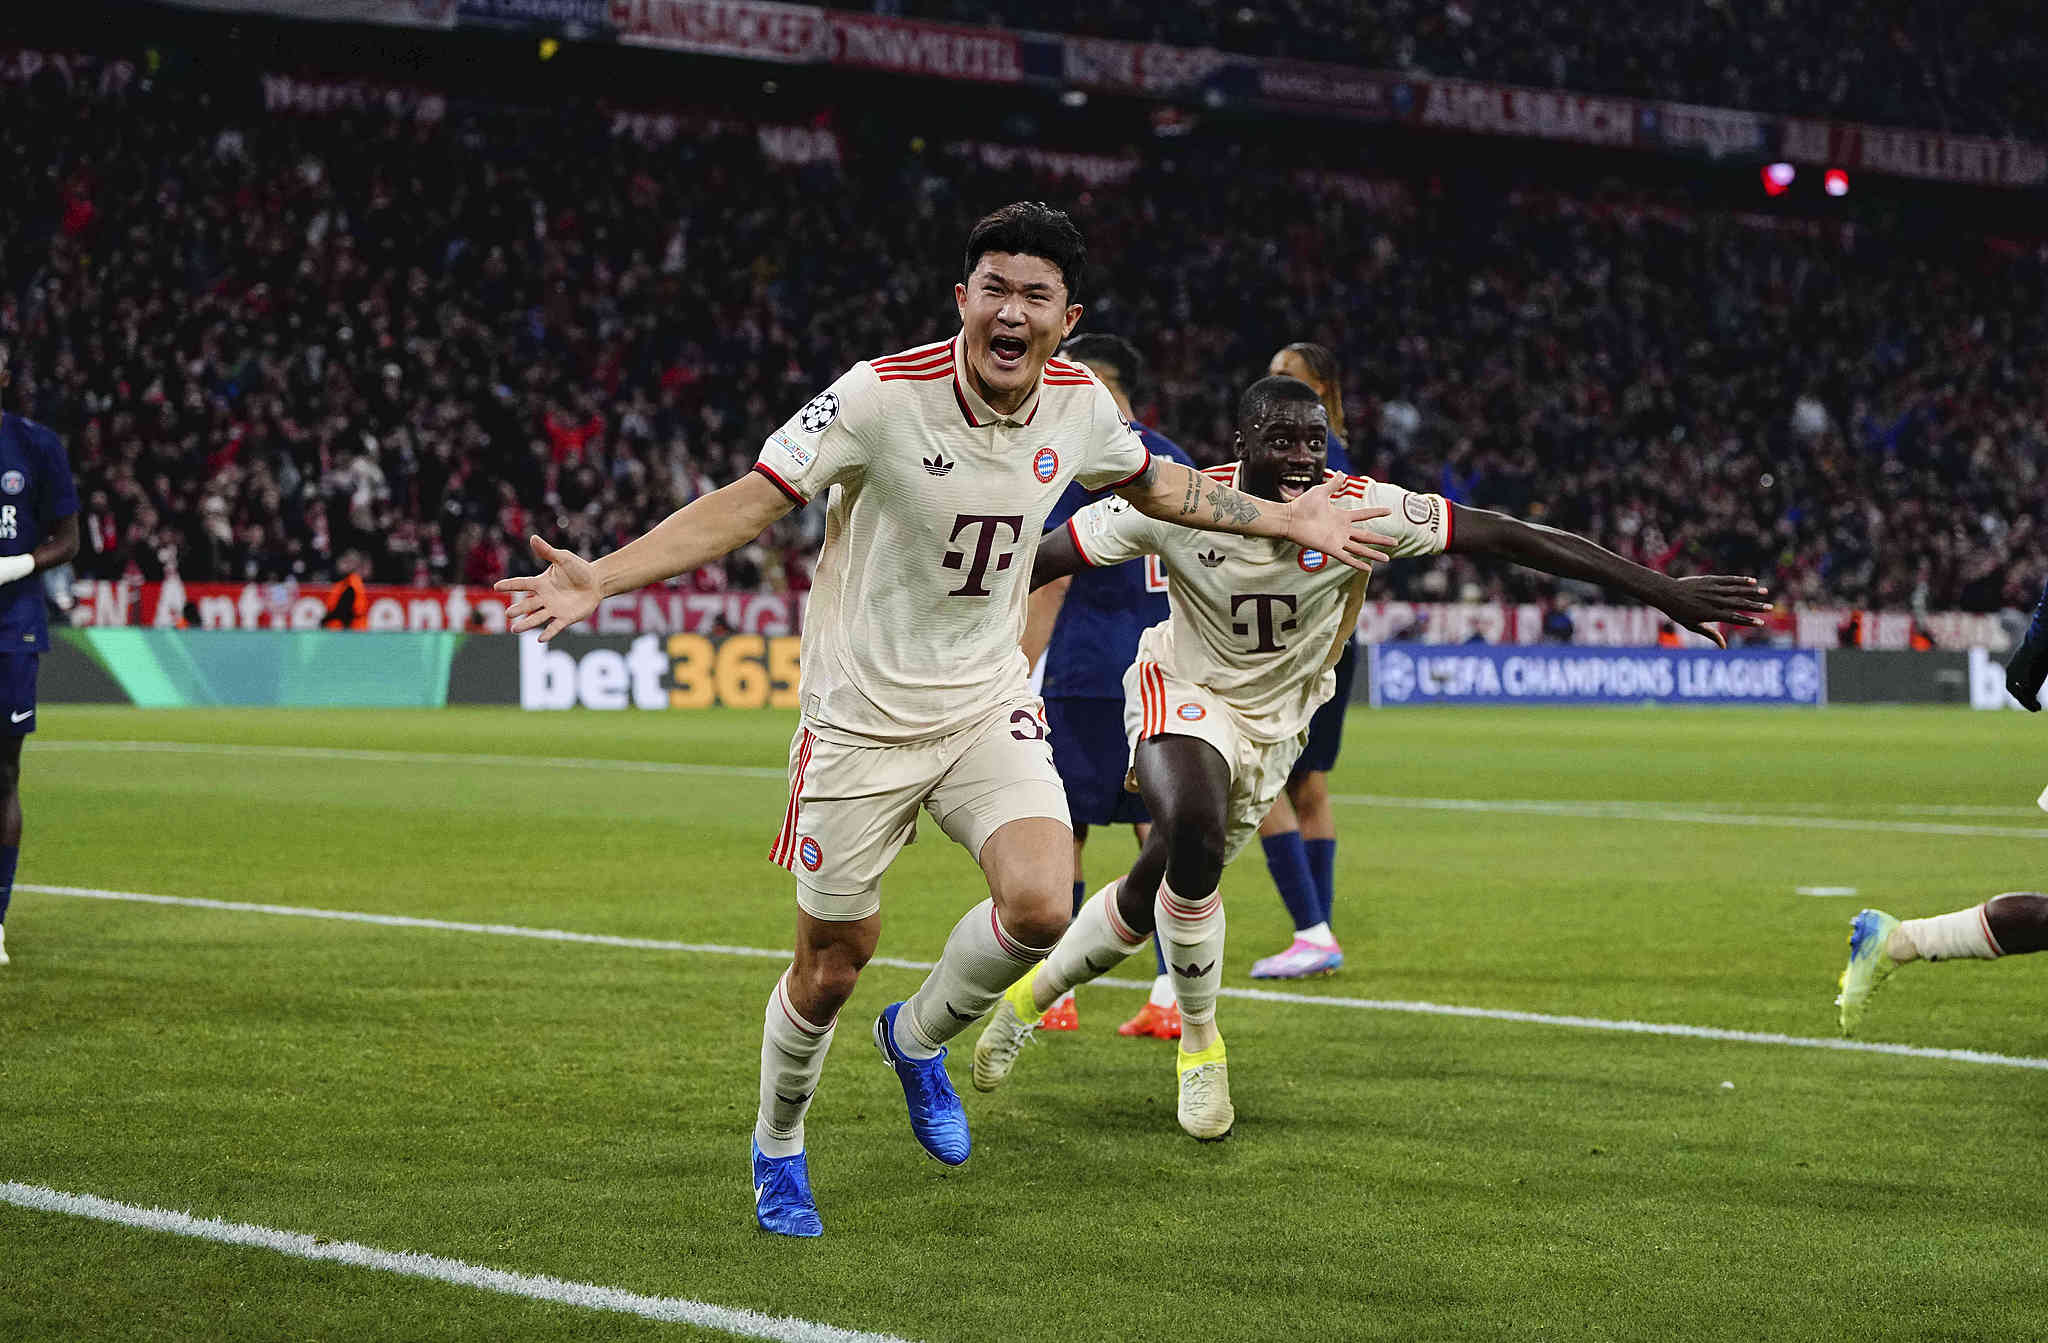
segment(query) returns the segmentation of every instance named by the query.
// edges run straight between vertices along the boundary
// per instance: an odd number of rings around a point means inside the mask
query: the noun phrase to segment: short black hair
[[[1078,229],[1066,213],[1041,201],[1018,201],[983,216],[971,230],[966,244],[963,277],[971,276],[983,254],[992,252],[1036,256],[1049,262],[1060,270],[1070,303],[1078,301],[1086,271],[1085,245]]]
[[[1112,369],[1126,396],[1133,401],[1137,400],[1145,369],[1145,361],[1139,350],[1126,338],[1108,333],[1090,333],[1071,338],[1061,346],[1061,353],[1093,367]]]
[[[1276,407],[1300,402],[1323,408],[1323,402],[1312,387],[1296,378],[1276,375],[1263,377],[1251,384],[1240,400],[1238,415],[1239,431],[1262,420]]]

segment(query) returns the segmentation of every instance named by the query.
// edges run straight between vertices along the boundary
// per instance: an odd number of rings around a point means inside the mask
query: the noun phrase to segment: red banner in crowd
[[[1895,128],[1788,118],[1782,122],[1782,155],[1789,161],[1958,183],[2011,187],[2040,185],[2048,181],[2048,148],[2023,142]]]
[[[326,609],[326,587],[285,584],[172,582],[135,585],[83,580],[74,586],[73,622],[80,625],[241,630],[316,630]],[[606,599],[580,631],[599,634],[696,633],[789,634],[800,630],[803,597],[786,594],[698,593],[666,588],[653,588]],[[505,631],[506,598],[489,590],[463,587],[426,588],[368,585],[367,627],[374,631]]]
[[[890,18],[834,12],[829,16],[835,50],[830,58],[840,65],[949,79],[1013,84],[1024,79],[1020,41],[1014,33],[982,28],[962,28]]]
[[[1599,145],[1632,146],[1636,138],[1636,104],[1629,100],[1576,94],[1567,92],[1436,79],[1420,82],[1418,120],[1423,126],[1491,134],[1524,136]]]

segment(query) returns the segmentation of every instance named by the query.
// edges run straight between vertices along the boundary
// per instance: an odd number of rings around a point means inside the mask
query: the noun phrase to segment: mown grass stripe
[[[1451,798],[1372,794],[1334,794],[1332,803],[1375,808],[1541,816],[1554,818],[1925,835],[1951,837],[2048,840],[2048,825],[2002,826],[1890,819],[1917,815],[2022,818],[2037,814],[2034,808],[1929,804],[1880,804],[1859,808],[1850,803],[1844,809],[1880,812],[1879,816],[1832,816],[1819,813],[1812,804],[1773,804],[1775,813],[1726,810],[1724,804],[1697,802]],[[141,753],[248,756],[287,759],[418,765],[524,767],[610,771],[659,775],[731,777],[788,782],[784,768],[602,758],[133,740],[53,741],[37,743],[36,752]]]
[[[1249,1001],[1500,1021],[1512,1023],[1692,1039],[1922,1058],[1979,1065],[2048,1070],[2048,1058],[2005,1055],[1980,1051],[1790,1035],[1681,1024],[1622,1020],[1401,1000],[1383,1000],[1232,987],[1219,988],[1220,996]],[[482,924],[373,913],[171,896],[83,887],[21,884],[19,890],[71,897],[217,910],[618,947],[788,961],[788,950],[628,937],[499,924]],[[870,964],[920,971],[931,969],[931,962],[877,956]],[[1091,982],[1119,989],[1150,991],[1151,982],[1106,978]]]

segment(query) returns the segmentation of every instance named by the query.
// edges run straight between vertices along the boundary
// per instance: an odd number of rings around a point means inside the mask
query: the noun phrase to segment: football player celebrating
[[[1066,791],[1074,838],[1073,910],[1077,913],[1087,895],[1082,860],[1089,827],[1130,823],[1141,846],[1150,823],[1141,800],[1123,787],[1128,761],[1121,728],[1123,674],[1134,659],[1142,632],[1167,616],[1165,576],[1154,558],[1079,572],[1036,589],[1030,597],[1024,642],[1026,661],[1044,660],[1041,685],[1055,764]],[[1060,348],[1062,355],[1086,366],[1102,383],[1154,457],[1165,457],[1192,467],[1194,462],[1172,441],[1135,418],[1131,404],[1141,385],[1143,358],[1131,343],[1112,334],[1077,335]],[[1121,1035],[1178,1039],[1179,1012],[1156,940],[1157,974],[1149,1000],[1118,1029]],[[1095,497],[1077,485],[1071,486],[1047,518],[1047,530],[1057,530]],[[1078,1029],[1077,1010],[1071,992],[1051,1006],[1040,1021],[1040,1030],[1067,1031]]]
[[[1051,949],[1071,918],[1072,841],[1066,804],[1020,646],[1031,570],[1046,515],[1071,482],[1114,491],[1139,514],[1316,549],[1359,569],[1384,556],[1377,534],[1355,528],[1372,510],[1336,501],[1329,485],[1285,501],[1253,498],[1178,463],[1151,458],[1098,379],[1052,353],[1078,322],[1086,256],[1079,232],[1064,213],[1031,201],[986,215],[970,232],[954,297],[961,327],[953,339],[858,363],[767,438],[751,473],[690,503],[621,549],[592,562],[533,538],[544,574],[503,580],[512,633],[538,629],[545,640],[592,614],[603,597],[691,571],[743,545],[788,511],[829,490],[825,537],[806,614],[800,674],[801,723],[790,750],[791,796],[770,857],[795,875],[798,911],[793,963],[774,985],[765,1008],[752,1170],[756,1221],[772,1233],[808,1236],[823,1233],[808,1177],[804,1124],[841,1008],[879,944],[880,877],[915,832],[920,808],[978,861],[989,890],[954,926],[938,963],[911,999],[889,1005],[873,1024],[872,1039],[903,1087],[914,1137],[931,1157],[958,1166],[971,1152],[965,1114],[944,1069],[945,1045]]]
[[[1045,1006],[1073,985],[1108,973],[1158,929],[1184,1020],[1177,1062],[1179,1123],[1199,1140],[1222,1139],[1234,1124],[1224,1044],[1214,1020],[1225,936],[1219,874],[1256,832],[1291,773],[1315,709],[1332,694],[1335,662],[1355,625],[1369,573],[1346,570],[1317,548],[1281,541],[1206,536],[1143,515],[1117,499],[1087,508],[1038,550],[1030,581],[1041,585],[1090,564],[1118,563],[1147,552],[1162,555],[1168,572],[1170,620],[1148,630],[1125,680],[1125,724],[1135,781],[1155,824],[1130,873],[1093,895],[1046,959],[1004,993],[975,1048],[973,1078],[979,1090],[1002,1084]],[[1389,510],[1371,525],[1395,537],[1392,554],[1482,553],[1626,591],[1725,647],[1715,623],[1757,625],[1769,606],[1754,579],[1722,576],[1675,579],[1633,563],[1576,535],[1326,469],[1327,413],[1315,390],[1290,377],[1267,377],[1253,384],[1240,401],[1234,463],[1210,470],[1211,479],[1281,503],[1333,485],[1341,497]]]
[[[1335,667],[1335,690],[1311,717],[1307,740],[1285,788],[1259,829],[1268,871],[1295,927],[1289,947],[1254,962],[1253,979],[1297,979],[1331,974],[1341,967],[1345,958],[1332,929],[1337,835],[1327,779],[1338,758],[1359,655],[1356,635],[1347,638]],[[1331,422],[1326,450],[1327,468],[1345,475],[1352,471],[1346,443],[1341,383],[1335,355],[1327,347],[1311,342],[1293,342],[1275,353],[1267,373],[1295,377],[1316,391]]]

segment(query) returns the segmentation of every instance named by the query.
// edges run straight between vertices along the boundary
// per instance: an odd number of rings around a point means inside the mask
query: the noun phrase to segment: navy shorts
[[[1147,823],[1151,820],[1139,796],[1122,788],[1129,768],[1129,750],[1125,735],[1123,699],[1117,698],[1048,698],[1045,703],[1055,766],[1065,789],[1072,822],[1077,826]]]
[[[0,724],[0,730],[9,735],[20,736],[35,731],[36,696],[39,655],[32,653],[0,653],[0,713],[5,715],[5,722]]]
[[[1358,661],[1358,644],[1354,638],[1347,646],[1335,667],[1336,689],[1331,699],[1322,705],[1312,717],[1307,743],[1293,770],[1292,779],[1311,771],[1327,772],[1333,769],[1339,754],[1346,711],[1349,704]]]

